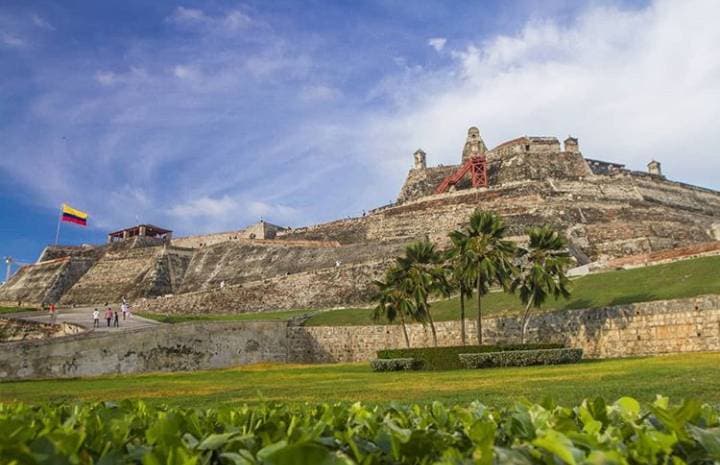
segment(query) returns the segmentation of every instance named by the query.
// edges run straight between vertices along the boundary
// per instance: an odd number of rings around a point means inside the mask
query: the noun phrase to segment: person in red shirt
[[[113,318],[113,313],[111,307],[108,307],[105,312],[105,318],[107,322],[107,325],[108,329],[111,325],[111,322]]]

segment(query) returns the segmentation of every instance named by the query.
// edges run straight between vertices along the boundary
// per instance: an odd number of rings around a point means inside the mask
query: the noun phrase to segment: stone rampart
[[[0,379],[68,377],[155,371],[175,371],[220,368],[260,362],[320,363],[365,361],[373,359],[377,350],[405,347],[401,327],[397,325],[326,327],[289,326],[284,322],[197,322],[172,325],[162,325],[119,333],[89,333],[46,340],[2,343],[0,353]],[[533,316],[529,328],[529,342],[555,342],[583,349],[585,358],[606,358],[720,350],[720,295],[678,300],[650,302],[597,309],[560,311]],[[521,333],[518,317],[505,316],[483,320],[485,343],[518,342]],[[439,344],[443,346],[460,346],[460,322],[438,322],[437,329]],[[432,343],[430,329],[414,323],[408,326],[412,347],[430,347]],[[474,342],[475,322],[467,320],[468,343]]]
[[[135,303],[135,310],[169,314],[236,313],[257,312],[288,309],[317,308],[332,308],[340,306],[362,305],[370,299],[375,290],[372,281],[381,276],[389,260],[353,265],[346,265],[249,282],[242,284],[215,288],[211,290],[185,293],[166,297],[140,300]]]
[[[63,305],[84,304],[96,304],[108,302],[119,302],[124,297],[130,299],[172,294],[182,282],[188,264],[192,255],[191,251],[161,245],[153,246],[145,246],[115,249],[111,248],[63,296],[60,301]]]
[[[172,325],[165,325],[118,333],[95,333],[38,341],[0,343],[0,379],[58,378],[155,371],[176,371],[218,368],[261,362],[282,362],[287,359],[286,326],[285,322],[232,322],[214,323],[207,322]]]
[[[582,348],[586,358],[606,358],[700,351],[720,351],[720,296],[715,295],[688,299],[650,302],[596,309],[560,311],[532,316],[529,327],[528,342],[551,342],[562,343],[569,347]],[[373,359],[378,350],[406,347],[400,325],[381,326],[309,327],[288,327],[289,361],[301,363],[320,362],[353,362]],[[490,344],[520,342],[520,318],[508,316],[483,319],[483,342]],[[459,321],[436,323],[439,346],[461,346]],[[412,347],[432,347],[430,328],[413,323],[408,328]],[[476,331],[475,320],[467,320],[466,327],[469,344],[474,343]]]
[[[317,247],[301,247],[289,246],[283,241],[265,241],[261,243],[253,242],[228,242],[214,245],[197,250],[187,268],[183,284],[178,292],[184,293],[219,288],[221,284],[232,285],[335,267],[338,262],[341,266],[364,263],[398,255],[404,247],[404,243],[385,242],[380,244],[363,243],[323,248]]]
[[[58,302],[62,295],[68,291],[91,267],[95,262],[94,258],[76,257],[65,257],[22,267],[8,282],[0,287],[0,302],[16,305],[17,303],[25,304],[42,305]]]

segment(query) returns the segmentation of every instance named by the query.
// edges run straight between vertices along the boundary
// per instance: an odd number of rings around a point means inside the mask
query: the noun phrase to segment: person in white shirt
[[[121,306],[121,310],[123,318],[123,320],[126,320],[126,318],[128,311],[128,306],[126,302],[123,302]]]
[[[97,308],[93,310],[93,328],[98,328],[99,326],[99,312]]]

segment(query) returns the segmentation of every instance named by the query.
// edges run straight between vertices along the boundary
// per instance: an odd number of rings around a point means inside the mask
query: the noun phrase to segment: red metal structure
[[[468,159],[457,171],[447,177],[439,184],[435,190],[436,194],[447,192],[450,187],[455,185],[470,171],[472,178],[472,185],[474,188],[481,187],[488,187],[487,166],[487,160],[485,156],[477,154]]]

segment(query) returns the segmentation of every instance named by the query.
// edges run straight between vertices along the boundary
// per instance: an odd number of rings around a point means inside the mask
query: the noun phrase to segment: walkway
[[[126,320],[122,320],[122,314],[119,310],[119,305],[111,305],[113,310],[117,309],[120,317],[119,324],[119,328],[111,327],[107,328],[107,323],[104,317],[104,308],[101,306],[97,307],[100,312],[100,327],[93,330],[93,323],[92,314],[95,307],[69,308],[62,308],[58,310],[56,317],[56,323],[66,322],[84,327],[89,331],[100,332],[117,332],[160,325],[161,323],[134,315],[130,318]],[[50,323],[50,315],[46,312],[40,311],[11,314],[6,314],[2,316],[13,318],[40,322],[45,323]]]

